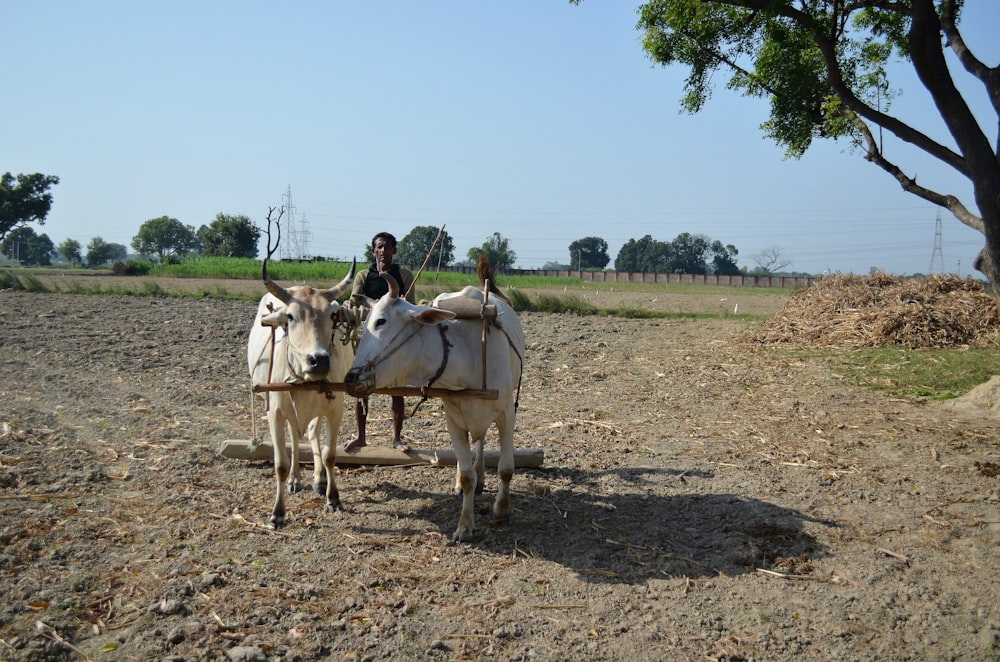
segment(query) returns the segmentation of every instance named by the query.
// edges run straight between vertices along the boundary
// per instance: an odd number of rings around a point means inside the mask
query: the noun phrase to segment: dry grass
[[[1000,347],[1000,320],[995,299],[986,293],[979,281],[951,276],[932,276],[925,279],[910,279],[878,273],[867,276],[840,275],[824,279],[794,295],[771,320],[749,332],[745,339],[756,344],[793,344],[800,347],[819,348],[845,347],[851,348],[897,346],[912,349],[969,347]]]

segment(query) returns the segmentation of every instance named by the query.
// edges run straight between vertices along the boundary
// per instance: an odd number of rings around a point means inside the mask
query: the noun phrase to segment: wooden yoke
[[[456,314],[456,319],[465,320],[476,320],[480,319],[492,321],[497,319],[497,310],[495,305],[487,305],[477,300],[464,297],[457,297],[440,300],[436,307]]]

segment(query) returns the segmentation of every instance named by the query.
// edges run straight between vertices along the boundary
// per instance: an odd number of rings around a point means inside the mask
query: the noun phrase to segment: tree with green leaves
[[[499,232],[494,232],[481,247],[468,249],[467,256],[468,261],[473,264],[477,262],[480,255],[485,255],[495,273],[501,273],[513,267],[516,260],[516,254],[510,247],[508,239],[502,236]]]
[[[708,270],[706,258],[709,251],[710,241],[704,234],[693,235],[689,233],[680,233],[671,243],[669,272],[689,274],[706,274]]]
[[[731,244],[725,245],[702,234],[681,233],[671,242],[658,241],[647,235],[638,240],[630,239],[620,250],[615,262],[615,270],[626,272],[703,274],[735,275],[741,273],[736,263],[737,249]]]
[[[93,238],[88,244],[86,254],[86,259],[88,266],[93,267],[99,266],[112,262],[124,262],[127,258],[127,248],[121,244],[110,242],[106,242],[99,236]]]
[[[172,255],[181,256],[185,255],[198,245],[198,239],[194,228],[183,224],[177,219],[166,216],[162,216],[145,221],[140,227],[138,232],[133,238],[131,244],[138,254],[145,256],[157,256],[161,263],[168,256]]]
[[[718,275],[732,276],[741,274],[740,269],[736,261],[738,251],[733,244],[723,245],[721,241],[716,240],[711,242],[709,249],[711,257],[710,269],[711,273]]]
[[[209,226],[203,226],[197,233],[202,245],[202,252],[205,256],[254,258],[258,256],[258,244],[262,231],[246,215],[234,215],[219,213]]]
[[[98,236],[91,239],[87,246],[85,257],[88,267],[94,267],[102,265],[111,260],[111,253],[110,244],[104,241],[102,237]]]
[[[56,250],[63,259],[73,265],[77,265],[81,264],[83,259],[81,250],[82,248],[80,242],[72,238],[68,238],[59,244]]]
[[[616,271],[636,273],[642,272],[653,273],[670,273],[671,245],[653,239],[651,235],[647,234],[638,240],[630,239],[620,250],[614,264]]]
[[[711,95],[720,70],[728,73],[727,87],[746,96],[768,99],[771,114],[761,127],[766,136],[785,148],[788,157],[800,158],[816,139],[846,139],[859,155],[888,174],[905,191],[948,210],[958,221],[985,234],[985,245],[973,265],[989,278],[1000,306],[1000,142],[996,134],[1000,109],[1000,67],[989,66],[978,58],[959,27],[964,0],[857,0],[851,3],[840,0],[654,0],[641,5],[637,28],[643,32],[643,48],[653,62],[667,66],[677,64],[690,68],[680,106],[691,114],[701,110]],[[892,98],[900,92],[891,85],[887,64],[893,57],[911,66],[941,119],[942,126],[920,126],[915,120],[890,114]],[[917,183],[915,162],[905,166],[883,148],[883,133],[914,147],[968,179],[973,189],[972,207],[934,181]],[[980,123],[961,88],[971,90],[976,82],[992,104],[993,117]]]
[[[398,242],[397,253],[393,260],[399,264],[416,269],[423,265],[429,254],[432,254],[427,268],[445,267],[450,265],[454,259],[454,243],[447,231],[442,232],[439,228],[432,226],[416,226]],[[434,245],[440,231],[442,236]]]
[[[43,225],[52,205],[52,195],[47,189],[59,183],[59,178],[38,173],[30,174],[18,174],[16,177],[7,171],[0,178],[0,241],[6,238],[13,229],[34,222]]]
[[[22,225],[10,231],[0,243],[0,251],[9,259],[18,261],[21,266],[45,266],[51,264],[51,257],[54,250],[54,244],[46,234],[37,235],[33,228]]]
[[[590,236],[576,240],[569,245],[570,261],[571,269],[576,270],[590,269],[595,270],[603,270],[610,261],[607,242],[603,238]]]

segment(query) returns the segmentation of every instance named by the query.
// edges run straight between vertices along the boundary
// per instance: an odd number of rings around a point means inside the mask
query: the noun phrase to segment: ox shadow
[[[506,557],[517,553],[557,563],[594,582],[642,583],[654,578],[684,577],[698,578],[749,573],[760,567],[794,574],[828,549],[806,530],[808,526],[837,527],[833,524],[769,502],[726,493],[693,493],[690,483],[712,474],[659,468],[627,468],[596,472],[567,468],[520,470],[512,484],[514,514],[508,522],[496,524],[490,514],[497,478],[488,473],[484,494],[476,498],[477,522],[475,539],[470,544],[481,551]],[[449,491],[451,473],[441,478],[439,491],[413,490],[405,478],[393,483],[379,482],[349,506],[352,529],[362,534],[424,536],[429,525],[448,536],[457,522],[460,498]],[[391,515],[391,525],[372,525]]]

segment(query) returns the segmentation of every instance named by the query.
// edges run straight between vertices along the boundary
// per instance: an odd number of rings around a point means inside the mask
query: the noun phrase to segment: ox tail
[[[497,287],[495,275],[490,265],[488,257],[484,254],[480,254],[477,263],[477,272],[479,279],[481,285],[489,284],[489,292],[509,304],[511,303],[510,299]]]

